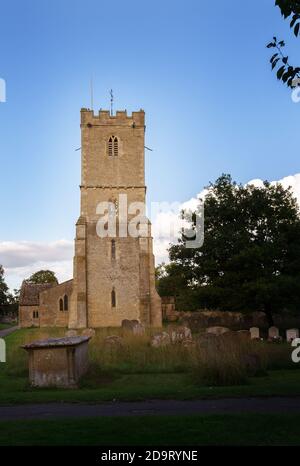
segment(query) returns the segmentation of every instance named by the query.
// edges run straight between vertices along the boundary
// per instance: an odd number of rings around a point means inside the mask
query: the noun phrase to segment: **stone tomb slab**
[[[81,377],[88,370],[88,348],[89,336],[77,336],[75,337],[68,337],[35,341],[21,347],[28,352],[29,358],[29,378],[31,386],[40,387],[53,387],[76,388]]]

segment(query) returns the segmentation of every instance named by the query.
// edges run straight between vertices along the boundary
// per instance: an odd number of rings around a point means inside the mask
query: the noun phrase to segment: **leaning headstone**
[[[299,338],[299,330],[297,329],[288,329],[286,332],[286,338],[287,342],[292,342],[294,339]]]
[[[145,327],[137,320],[132,320],[124,319],[122,322],[122,329],[126,331],[125,332],[140,336],[145,334]]]
[[[170,335],[166,332],[163,332],[152,336],[150,345],[155,348],[163,347],[169,345],[171,341],[170,339]]]
[[[207,333],[211,333],[217,336],[222,335],[228,332],[230,332],[230,329],[226,327],[219,326],[216,326],[212,327],[208,327],[206,330]]]
[[[77,331],[75,330],[68,330],[65,334],[66,337],[76,337],[77,335]]]
[[[135,323],[138,323],[138,321],[133,321],[128,319],[124,319],[123,321],[122,319],[122,323],[121,325],[123,329],[130,331],[132,331],[132,329]]]
[[[142,324],[138,322],[132,327],[132,331],[133,335],[141,336],[145,334],[145,326]]]
[[[251,327],[250,330],[251,339],[260,339],[260,329],[257,327]]]
[[[277,327],[273,326],[271,328],[270,326],[268,333],[268,337],[271,339],[277,339],[279,336],[279,329]]]
[[[188,339],[192,339],[192,334],[190,329],[186,326],[182,326],[178,327],[172,327],[168,329],[168,332],[170,336],[171,342],[174,344],[183,342],[183,341]]]
[[[122,337],[121,337],[117,335],[110,335],[112,336],[108,336],[104,339],[104,343],[106,347],[113,348],[119,348],[123,347],[124,343]]]
[[[96,333],[94,329],[90,328],[86,328],[88,329],[84,329],[82,333],[83,336],[87,336],[91,338],[95,336]]]
[[[127,330],[131,331],[134,326],[135,325],[139,323],[137,320],[135,320],[123,319],[121,324],[122,328]]]
[[[188,339],[185,339],[181,342],[183,347],[185,348],[189,348],[194,347],[196,346],[196,342],[191,338],[186,338]]]

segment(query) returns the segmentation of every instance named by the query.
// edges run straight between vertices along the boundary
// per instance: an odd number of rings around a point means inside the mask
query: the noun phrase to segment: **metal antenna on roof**
[[[94,98],[93,93],[93,79],[91,76],[90,85],[91,103],[91,110],[94,110],[93,106],[94,107],[93,99],[94,101],[93,96]]]
[[[111,107],[110,111],[112,117],[113,114],[113,102],[114,100],[113,91],[111,88],[110,93],[110,103]]]

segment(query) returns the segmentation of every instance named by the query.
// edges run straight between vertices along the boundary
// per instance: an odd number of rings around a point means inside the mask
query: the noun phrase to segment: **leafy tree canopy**
[[[267,46],[267,48],[273,48],[275,53],[272,56],[270,60],[272,69],[276,69],[277,78],[290,87],[295,87],[300,85],[300,67],[291,65],[288,56],[284,54],[283,49],[286,43],[282,40],[278,40],[275,36],[273,39]],[[276,0],[275,5],[279,7],[282,15],[285,19],[289,19],[290,23],[290,27],[293,31],[295,36],[298,37],[300,30],[300,0]]]
[[[54,272],[49,270],[41,270],[37,272],[31,275],[31,276],[28,280],[29,283],[40,284],[49,283],[53,283],[58,284],[58,281]]]
[[[9,292],[9,289],[5,281],[4,276],[4,270],[2,266],[0,264],[0,306],[2,305],[6,305],[10,303],[11,296]]]
[[[206,308],[236,311],[249,311],[260,310],[265,311],[271,324],[273,312],[285,309],[296,310],[300,307],[300,223],[297,203],[289,189],[285,189],[279,184],[275,185],[265,182],[262,188],[251,185],[243,186],[233,181],[230,175],[223,175],[208,187],[209,193],[205,199],[205,217],[204,222],[205,234],[203,247],[196,249],[186,249],[184,236],[169,249],[170,263],[157,270],[158,289],[161,295],[173,294],[183,310]]]

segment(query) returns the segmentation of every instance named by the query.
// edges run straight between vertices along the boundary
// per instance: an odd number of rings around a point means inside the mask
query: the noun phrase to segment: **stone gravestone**
[[[210,333],[218,336],[221,335],[226,334],[224,333],[230,332],[230,329],[226,327],[220,326],[215,326],[213,327],[208,327],[206,330],[207,333]]]
[[[268,337],[271,339],[275,339],[279,337],[279,329],[277,327],[273,326],[271,328],[270,326],[268,333]]]
[[[117,335],[110,335],[105,338],[104,341],[105,346],[111,348],[111,349],[116,348],[121,348],[124,346],[124,342],[123,338]]]
[[[299,330],[297,329],[288,329],[286,332],[286,338],[287,342],[292,342],[294,339],[299,338]]]
[[[6,343],[4,339],[0,338],[0,363],[5,363],[6,361]]]
[[[143,324],[139,323],[138,323],[133,326],[132,331],[133,335],[142,336],[145,334],[145,326]]]
[[[65,334],[66,337],[76,337],[78,335],[76,330],[68,330]]]
[[[251,327],[250,329],[251,339],[260,339],[260,329],[257,327]]]
[[[188,339],[192,339],[192,334],[190,328],[189,328],[185,326],[173,326],[175,327],[170,327],[167,329],[170,336],[171,341],[173,344],[180,343]]]
[[[83,336],[87,336],[91,338],[95,336],[96,332],[94,329],[90,328],[87,328],[83,330],[82,335]]]
[[[141,336],[145,334],[145,326],[138,321],[136,320],[132,320],[124,319],[122,322],[122,329],[126,331],[124,332],[131,333],[134,335]]]
[[[168,346],[171,342],[170,336],[167,332],[163,332],[158,334],[153,335],[151,339],[151,343],[150,343],[152,347],[156,348]]]

